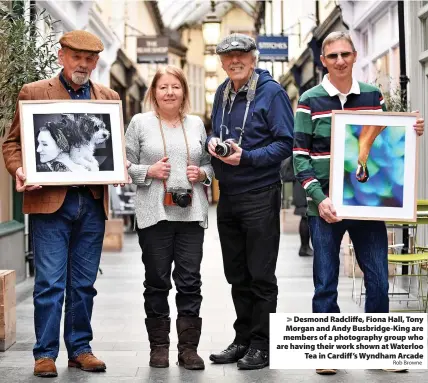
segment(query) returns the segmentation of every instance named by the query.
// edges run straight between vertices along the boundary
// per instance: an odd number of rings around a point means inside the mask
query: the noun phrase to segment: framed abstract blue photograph
[[[392,113],[365,111],[344,111],[333,111],[332,116],[331,148],[330,159],[330,197],[339,217],[344,218],[368,220],[403,221],[412,222],[416,220],[417,161],[418,153],[417,136],[413,127],[418,117],[418,113]]]

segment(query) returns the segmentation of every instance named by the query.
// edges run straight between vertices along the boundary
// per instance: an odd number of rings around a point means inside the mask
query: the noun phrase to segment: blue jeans
[[[366,290],[365,313],[387,313],[389,309],[388,286],[388,265],[387,261],[388,247],[388,241],[385,223],[380,221],[344,220],[338,223],[330,224],[320,217],[309,216],[309,224],[314,251],[313,274],[315,292],[312,304],[313,313],[340,313],[337,301],[337,289],[339,273],[339,261],[340,245],[344,234],[347,230],[354,247],[357,262],[364,274],[364,281]]]
[[[60,324],[65,290],[65,306],[64,339],[69,358],[74,358],[83,353],[91,352],[90,342],[92,338],[91,318],[94,298],[97,293],[93,286],[97,275],[101,254],[105,225],[105,217],[102,203],[102,199],[95,200],[88,188],[70,188],[60,209],[52,214],[34,214],[30,215],[35,266],[35,283],[33,296],[34,302],[34,317],[36,340],[33,353],[36,360],[42,357],[57,359],[59,347]]]

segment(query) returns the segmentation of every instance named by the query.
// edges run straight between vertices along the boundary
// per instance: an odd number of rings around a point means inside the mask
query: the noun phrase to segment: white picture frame
[[[36,101],[19,101],[21,129],[21,142],[23,165],[23,170],[26,176],[26,185],[81,185],[104,184],[119,184],[128,182],[122,110],[122,104],[120,100],[44,100]]]
[[[348,219],[411,222],[416,222],[418,154],[418,144],[417,135],[413,127],[418,117],[418,113],[359,111],[340,110],[332,112],[330,167],[330,197],[339,218]]]

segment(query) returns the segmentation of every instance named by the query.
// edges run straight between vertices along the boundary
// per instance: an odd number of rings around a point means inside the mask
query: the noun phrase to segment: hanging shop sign
[[[262,61],[277,61],[288,62],[288,36],[273,36],[259,35],[256,40],[257,44],[257,48],[260,53],[259,60]]]
[[[137,37],[137,63],[155,63],[168,64],[168,49],[169,41],[168,37],[149,37],[146,36],[142,37]]]

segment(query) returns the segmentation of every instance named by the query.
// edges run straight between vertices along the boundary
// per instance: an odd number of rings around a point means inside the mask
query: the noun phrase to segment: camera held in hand
[[[192,189],[174,188],[168,188],[165,193],[164,202],[164,206],[179,206],[185,208],[192,205]]]
[[[236,140],[232,139],[228,139],[223,142],[219,142],[215,148],[215,152],[218,156],[223,157],[227,157],[234,153],[235,151],[232,146],[232,142],[236,143]]]

